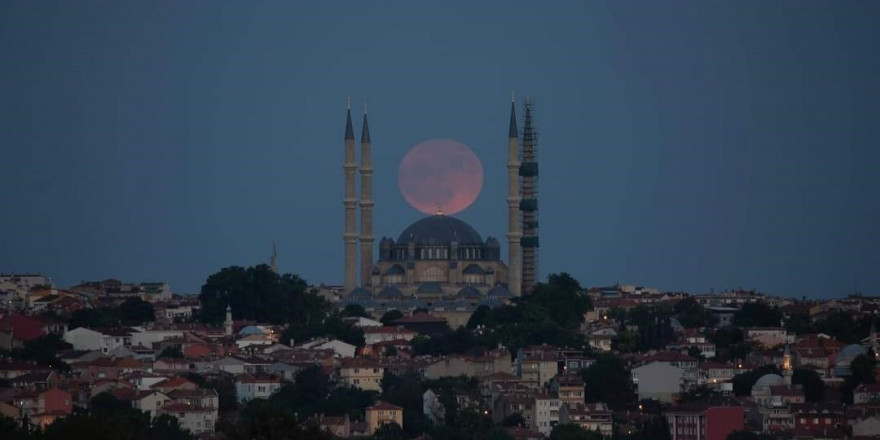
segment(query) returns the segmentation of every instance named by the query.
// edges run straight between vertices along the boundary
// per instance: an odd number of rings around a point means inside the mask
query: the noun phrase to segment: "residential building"
[[[263,374],[252,375],[248,374],[243,374],[236,377],[235,381],[236,395],[236,402],[243,403],[253,399],[260,398],[264,399],[269,397],[282,387],[281,377]]]
[[[368,434],[371,435],[382,425],[390,423],[396,423],[403,428],[403,408],[388,403],[379,401],[374,405],[366,408],[366,420],[368,427]]]
[[[664,402],[670,403],[674,401],[674,396],[682,391],[684,372],[681,368],[674,366],[664,362],[650,362],[650,363],[631,369],[633,383],[639,400],[648,399],[654,399]]]
[[[374,360],[365,358],[342,358],[340,363],[339,374],[340,381],[346,386],[352,386],[369,391],[381,391],[381,383],[384,373],[384,367]]]
[[[562,405],[559,411],[559,423],[564,424],[575,424],[586,430],[599,432],[604,436],[611,437],[613,430],[612,411],[603,403],[580,403]]]
[[[738,401],[727,397],[716,397],[676,406],[665,413],[670,430],[672,440],[725,440],[730,433],[744,429],[744,415],[743,408]]]

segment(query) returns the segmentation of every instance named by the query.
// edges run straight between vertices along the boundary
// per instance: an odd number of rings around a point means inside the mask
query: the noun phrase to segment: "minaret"
[[[526,97],[525,104],[522,156],[519,173],[522,178],[521,183],[522,200],[520,202],[520,209],[522,213],[522,237],[521,241],[523,258],[522,263],[522,294],[527,295],[533,293],[538,274],[538,258],[537,249],[539,245],[538,234],[538,186],[537,140],[533,122],[533,106],[529,97]]]
[[[224,323],[225,333],[226,336],[232,336],[233,332],[233,324],[231,308],[228,304],[226,310],[226,315]]]
[[[876,332],[876,328],[875,324],[872,319],[872,324],[870,330],[870,337],[871,349],[876,360],[880,355],[880,351],[878,351],[878,342]]]
[[[360,166],[361,180],[361,191],[360,208],[361,212],[360,235],[360,246],[361,276],[360,281],[362,286],[371,286],[371,272],[373,265],[373,245],[374,241],[373,230],[373,212],[374,202],[372,198],[372,177],[373,171],[371,155],[371,144],[367,116],[367,107],[365,103],[361,139],[361,162]]]
[[[273,272],[277,274],[279,273],[278,269],[277,260],[277,250],[274,240],[273,243],[272,253],[270,256],[270,267]]]
[[[789,345],[790,344],[786,343],[783,356],[783,373],[786,384],[790,389],[792,382],[793,369]]]
[[[358,236],[356,229],[356,212],[358,201],[355,192],[355,175],[357,168],[355,156],[354,136],[351,118],[351,104],[349,98],[344,143],[344,162],[343,166],[344,174],[344,231],[343,235],[344,247],[344,289],[346,293],[354,289],[357,283],[356,264],[356,251]]]
[[[520,296],[522,284],[522,255],[520,242],[522,235],[519,206],[520,202],[519,168],[520,166],[519,155],[518,132],[515,111],[515,101],[512,93],[511,102],[508,143],[508,195],[507,199],[508,207],[508,230],[507,234],[508,244],[508,289],[513,296]]]

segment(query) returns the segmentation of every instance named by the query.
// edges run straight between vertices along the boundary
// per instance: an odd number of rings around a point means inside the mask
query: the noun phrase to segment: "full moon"
[[[427,214],[454,214],[467,208],[475,201],[481,190],[483,182],[483,168],[479,159],[468,146],[451,139],[430,139],[418,144],[407,153],[400,163],[398,182],[400,190],[405,200],[416,209]]]

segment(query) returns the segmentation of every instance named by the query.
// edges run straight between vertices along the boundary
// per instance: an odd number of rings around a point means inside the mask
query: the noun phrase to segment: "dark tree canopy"
[[[569,273],[549,274],[547,283],[538,283],[533,294],[523,298],[522,300],[547,309],[550,318],[562,328],[568,330],[576,329],[584,320],[584,314],[592,308],[592,304],[589,298],[584,292],[578,281],[577,281]]]
[[[395,310],[390,310],[384,313],[382,317],[380,318],[380,322],[384,325],[389,326],[393,322],[399,319],[404,317],[404,315],[401,311],[394,309]]]
[[[771,307],[764,303],[760,302],[754,303],[747,303],[743,305],[741,309],[734,314],[733,321],[736,325],[743,327],[770,327],[779,326],[782,321],[783,316],[779,309],[775,307]]]
[[[806,369],[798,368],[793,371],[792,380],[792,384],[797,385],[801,385],[804,391],[806,401],[811,402],[820,402],[824,399],[825,386],[824,382],[816,371],[812,369]]]
[[[759,378],[767,374],[780,374],[779,369],[774,365],[766,365],[757,369],[734,376],[732,380],[734,393],[738,396],[750,396],[752,388]]]
[[[358,304],[347,304],[340,313],[340,317],[359,317],[370,318],[370,315],[366,311],[362,305]]]
[[[276,324],[288,323],[309,324],[321,321],[329,312],[330,304],[322,298],[307,291],[307,283],[296,275],[288,274],[278,275],[266,264],[246,268],[237,266],[227,267],[210,276],[202,287],[199,297],[202,306],[199,318],[201,322],[218,324],[224,321],[227,304],[232,307],[233,319],[243,319]]]
[[[621,360],[613,355],[603,355],[580,374],[586,383],[585,400],[589,402],[605,402],[613,409],[620,409],[632,400],[632,385],[631,378]]]
[[[687,328],[696,328],[712,326],[718,321],[709,313],[692,297],[688,297],[676,303],[674,310],[676,317],[681,325]]]
[[[151,322],[155,320],[154,309],[151,303],[144,301],[139,298],[128,298],[118,306],[118,315],[123,324],[128,325],[141,325],[146,322]]]
[[[575,424],[568,423],[564,424],[558,424],[554,426],[549,437],[549,440],[603,440],[603,436],[599,432],[586,430]]]

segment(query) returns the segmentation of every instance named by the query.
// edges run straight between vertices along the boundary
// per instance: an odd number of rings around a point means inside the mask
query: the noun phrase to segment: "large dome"
[[[772,386],[785,385],[785,380],[782,376],[775,374],[766,374],[758,379],[753,387],[767,387]]]
[[[452,242],[456,242],[461,245],[482,245],[483,242],[478,232],[472,227],[463,221],[456,218],[442,215],[434,215],[417,221],[405,229],[399,237],[396,243],[401,245],[413,242],[417,245],[440,246],[447,245]]]

